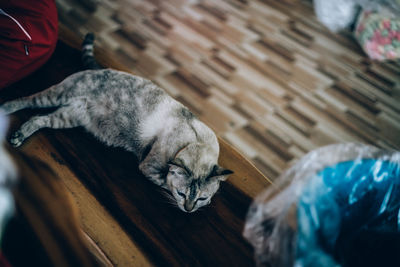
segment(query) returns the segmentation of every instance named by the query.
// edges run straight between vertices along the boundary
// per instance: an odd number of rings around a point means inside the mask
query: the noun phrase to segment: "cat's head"
[[[218,153],[207,145],[197,143],[189,145],[179,152],[173,160],[169,162],[169,168],[166,180],[167,187],[174,197],[179,208],[186,212],[195,212],[197,209],[210,203],[212,197],[217,191],[221,182],[227,179],[229,175],[233,173],[232,171],[221,167],[217,164]]]

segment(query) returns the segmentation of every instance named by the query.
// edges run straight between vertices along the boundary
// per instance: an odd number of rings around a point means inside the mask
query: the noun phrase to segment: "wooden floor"
[[[244,0],[199,1],[193,0],[101,0],[94,12],[87,1],[57,0],[60,21],[83,36],[88,31],[95,32],[98,37],[97,44],[113,53],[116,59],[136,73],[154,81],[187,106],[223,138],[235,146],[259,168],[268,177],[275,178],[292,163],[307,152],[323,145],[340,142],[363,142],[386,148],[400,149],[400,66],[393,63],[372,63],[364,54],[349,33],[333,34],[316,21],[310,1]]]

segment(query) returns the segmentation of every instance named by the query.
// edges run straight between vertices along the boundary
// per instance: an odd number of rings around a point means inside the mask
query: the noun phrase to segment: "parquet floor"
[[[374,63],[368,60],[349,33],[332,34],[315,19],[310,1],[280,0],[203,0],[90,0],[97,3],[96,11],[92,11],[89,1],[57,0],[60,21],[83,36],[88,30],[97,34],[96,45],[101,46],[114,53],[115,58],[139,75],[154,81],[187,106],[222,137],[237,148],[257,166],[264,174],[273,179],[298,158],[313,149],[328,144],[340,142],[363,142],[386,148],[400,149],[400,66],[394,62],[384,63]]]

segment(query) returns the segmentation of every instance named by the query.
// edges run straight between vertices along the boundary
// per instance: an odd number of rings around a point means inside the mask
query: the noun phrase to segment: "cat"
[[[194,212],[199,208],[210,203],[212,197],[218,189],[221,181],[226,180],[233,171],[218,166],[219,146],[215,133],[195,116],[183,105],[171,97],[162,89],[150,81],[128,73],[110,69],[91,69],[76,73],[68,77],[60,83],[34,95],[7,102],[0,106],[3,111],[8,114],[27,108],[40,108],[59,107],[56,111],[47,115],[34,117],[22,125],[20,129],[11,136],[10,143],[16,147],[20,146],[24,140],[41,128],[70,128],[82,126],[100,140],[110,146],[121,147],[134,153],[138,158],[140,171],[153,182],[170,192],[181,210],[187,212]],[[95,62],[93,56],[93,38],[86,36],[83,46],[83,59],[91,65]]]

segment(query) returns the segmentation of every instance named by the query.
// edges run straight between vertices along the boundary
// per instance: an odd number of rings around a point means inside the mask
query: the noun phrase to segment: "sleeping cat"
[[[219,145],[214,132],[199,120],[184,106],[172,98],[163,90],[148,80],[124,72],[108,69],[82,71],[69,76],[62,82],[34,95],[5,103],[0,108],[8,114],[26,108],[38,108],[59,107],[53,113],[42,116],[35,116],[21,126],[19,130],[12,135],[10,142],[16,147],[20,146],[24,140],[41,128],[69,128],[81,126],[108,145],[123,148],[134,153],[139,158],[139,168],[143,174],[156,184],[168,190],[173,195],[179,208],[186,212],[192,212],[210,203],[212,197],[219,188],[220,181],[224,181],[233,172],[218,165]],[[90,45],[85,45],[84,50],[91,52]]]

